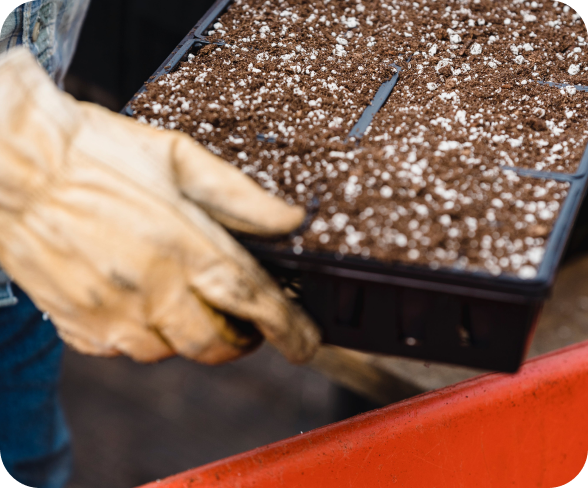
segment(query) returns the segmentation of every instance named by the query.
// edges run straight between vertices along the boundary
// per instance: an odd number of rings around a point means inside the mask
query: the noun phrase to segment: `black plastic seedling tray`
[[[322,329],[325,343],[361,350],[515,373],[524,358],[544,301],[548,297],[588,185],[588,147],[575,175],[509,168],[524,176],[570,182],[569,192],[547,243],[544,257],[535,279],[523,280],[510,275],[492,276],[486,273],[451,269],[438,269],[387,263],[304,251],[300,255],[272,244],[245,240],[241,241],[279,281],[296,291],[302,304]],[[202,36],[226,10],[233,0],[218,0],[175,49],[148,81],[152,82],[172,71],[191,53],[210,43]],[[386,101],[398,79],[399,72],[382,86],[349,137],[360,138],[375,113]],[[122,112],[133,116],[132,99]]]

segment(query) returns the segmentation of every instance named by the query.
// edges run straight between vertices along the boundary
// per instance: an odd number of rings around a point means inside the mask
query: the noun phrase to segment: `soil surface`
[[[294,252],[316,251],[422,265],[486,271],[494,275],[513,273],[524,279],[534,278],[569,185],[546,178],[522,177],[508,167],[567,173],[576,172],[588,141],[588,94],[573,87],[554,88],[538,82],[588,85],[588,33],[580,17],[562,3],[495,0],[363,1],[237,0],[208,33],[210,41],[223,40],[225,46],[209,45],[191,54],[178,70],[151,83],[132,105],[138,120],[156,127],[181,130],[242,170],[270,192],[312,210],[312,223],[289,242]],[[398,71],[393,65],[403,68],[394,91],[361,139],[347,138],[349,133],[382,84]]]

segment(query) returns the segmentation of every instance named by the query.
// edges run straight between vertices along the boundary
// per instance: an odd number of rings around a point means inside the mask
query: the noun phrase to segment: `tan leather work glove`
[[[253,258],[221,227],[267,236],[290,232],[302,223],[304,211],[266,193],[245,175],[178,132],[156,130],[91,104],[80,103],[58,90],[32,56],[22,48],[0,58],[0,263],[41,309],[49,313],[63,339],[81,352],[106,356],[126,354],[140,361],[154,361],[177,353],[204,363],[219,363],[239,356],[259,343],[259,335],[241,333],[224,314],[250,322],[293,363],[310,359],[319,343],[319,333],[309,318],[288,300]]]

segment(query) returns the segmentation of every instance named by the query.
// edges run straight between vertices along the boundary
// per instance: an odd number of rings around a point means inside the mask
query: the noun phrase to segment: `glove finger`
[[[166,283],[165,290],[151,294],[147,306],[149,323],[178,354],[205,364],[218,364],[232,360],[250,352],[260,344],[262,339],[261,335],[255,330],[245,332],[232,326],[224,315],[214,310],[193,293],[181,279]],[[175,276],[182,276],[179,272]]]
[[[219,265],[218,274],[223,276],[214,277],[212,273],[207,276],[200,274],[193,276],[193,286],[204,299],[217,310],[236,316],[243,320],[252,322],[268,341],[273,345],[291,362],[297,364],[309,361],[314,355],[320,343],[321,337],[315,325],[302,309],[287,300],[275,285],[261,285],[246,278],[239,279],[240,272],[227,277],[226,268]]]
[[[226,227],[236,231],[265,236],[281,235],[291,232],[301,225],[304,219],[305,213],[301,207],[291,206],[281,199],[270,194],[236,168],[199,145],[183,134],[177,134],[173,154],[173,162],[179,188],[186,197],[201,207],[211,216]]]
[[[280,235],[291,232],[302,224],[305,214],[302,208],[289,205],[281,199],[271,195],[236,168],[213,154],[184,134],[176,131],[163,131],[141,124],[128,118],[89,104],[79,103],[85,118],[90,124],[108,132],[108,137],[114,142],[108,147],[101,146],[95,150],[104,155],[116,148],[111,157],[102,158],[105,164],[112,160],[125,165],[125,171],[136,181],[163,195],[169,190],[168,185],[173,183],[184,196],[204,209],[216,220],[233,230],[266,236]],[[95,145],[92,132],[82,134],[85,148]],[[146,164],[136,165],[135,161],[144,161]],[[166,162],[171,160],[171,170]],[[130,139],[135,144],[127,144]]]
[[[264,271],[250,254],[198,208],[185,201],[180,206],[182,213],[194,223],[208,239],[202,239],[202,234],[184,238],[186,249],[186,271],[188,282],[207,303],[219,311],[253,323],[266,339],[282,352],[287,359],[294,363],[301,363],[310,360],[320,344],[320,334],[310,318],[298,307],[288,300],[273,279]]]

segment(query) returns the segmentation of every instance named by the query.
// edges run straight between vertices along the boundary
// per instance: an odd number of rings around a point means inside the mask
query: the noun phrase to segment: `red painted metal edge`
[[[423,488],[558,487],[572,480],[582,470],[588,450],[588,341],[529,361],[517,375],[493,374],[485,375],[277,443],[198,468],[149,485],[148,488],[194,488],[199,487],[230,488],[275,488],[281,486],[290,488],[393,487]]]

